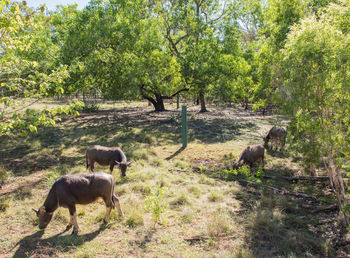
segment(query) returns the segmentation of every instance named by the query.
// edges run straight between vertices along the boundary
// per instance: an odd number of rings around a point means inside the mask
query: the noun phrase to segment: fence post
[[[182,106],[182,147],[185,148],[186,148],[187,144],[187,106],[183,105],[185,106]]]

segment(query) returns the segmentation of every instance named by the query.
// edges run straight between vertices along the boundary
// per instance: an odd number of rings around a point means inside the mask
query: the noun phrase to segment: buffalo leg
[[[89,161],[90,165],[89,163],[90,171],[90,172],[94,172],[94,165],[95,161],[90,161],[92,160]]]
[[[104,219],[104,223],[108,223],[109,218],[112,208],[112,206],[108,207],[106,205],[106,214]]]
[[[71,219],[73,223],[73,229],[72,234],[77,234],[79,231],[78,222],[77,224],[76,210],[75,205],[73,205],[69,207],[69,211],[71,218]]]
[[[66,227],[66,231],[70,229],[72,227],[74,223],[74,219],[72,215],[70,215],[70,219],[69,223]]]
[[[113,204],[117,206],[117,208],[119,216],[123,217],[124,215],[120,205],[119,200],[115,195],[114,193],[112,197]]]
[[[116,164],[112,163],[110,165],[110,173],[112,174],[114,167],[114,165]]]
[[[262,167],[262,171],[266,171],[264,169],[264,158],[261,158],[260,161]]]

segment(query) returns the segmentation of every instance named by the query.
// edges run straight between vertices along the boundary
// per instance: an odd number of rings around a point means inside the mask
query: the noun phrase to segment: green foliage
[[[313,16],[303,19],[300,25],[294,26],[289,36],[284,53],[284,65],[289,68],[285,70],[286,86],[286,109],[293,115],[289,127],[291,134],[293,146],[300,152],[304,153],[304,160],[313,163],[319,162],[322,157],[331,153],[341,160],[341,155],[349,156],[349,122],[350,109],[349,102],[350,98],[349,81],[350,58],[349,53],[349,33],[343,26],[346,22],[345,15],[350,13],[350,1],[344,1],[339,5],[331,5],[319,19]]]
[[[24,110],[17,107],[18,103],[23,101],[23,98],[31,99],[33,103],[46,96],[60,95],[64,93],[63,85],[64,79],[68,77],[67,66],[55,63],[55,58],[58,48],[51,39],[51,33],[49,23],[50,17],[45,15],[44,8],[39,8],[35,10],[30,9],[24,2],[20,4],[10,1],[2,1],[0,4],[1,41],[2,49],[0,63],[0,86],[2,110],[0,112],[0,134],[6,134],[19,133],[24,135],[30,132],[36,132],[38,126],[45,125],[45,126],[54,124],[53,118],[56,114],[63,113],[77,114],[78,102],[65,108],[59,107],[54,110],[42,110],[36,111],[29,109]]]
[[[264,171],[260,168],[255,172],[251,171],[248,166],[244,165],[245,166],[242,166],[237,169],[231,170],[233,169],[227,170],[228,169],[221,170],[217,172],[217,176],[225,180],[231,181],[236,180],[240,178],[242,178],[249,181],[257,182],[261,182],[261,178],[265,175]]]
[[[152,195],[149,195],[146,199],[146,210],[152,212],[152,216],[154,223],[154,228],[159,221],[160,221],[162,213],[164,213],[168,207],[168,203],[166,202],[164,197],[165,195],[166,188],[161,186],[157,185],[154,190]]]
[[[285,82],[285,108],[292,115],[289,127],[291,146],[304,155],[303,159],[307,165],[314,166],[322,162],[335,182],[338,202],[346,205],[350,202],[343,189],[342,175],[340,170],[350,155],[349,145],[350,141],[350,89],[349,85],[350,77],[350,37],[349,30],[350,0],[345,0],[335,4],[331,4],[320,13],[318,17],[312,15],[303,19],[300,24],[294,26],[289,34],[284,52]],[[345,220],[349,223],[349,214],[347,210],[342,210]]]

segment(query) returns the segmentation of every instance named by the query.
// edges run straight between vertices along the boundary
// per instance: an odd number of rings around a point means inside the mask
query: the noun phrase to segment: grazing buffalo
[[[106,206],[106,214],[104,220],[105,224],[108,222],[111,209],[117,206],[118,212],[120,216],[124,216],[120,206],[118,198],[114,195],[114,179],[112,175],[101,172],[96,173],[75,175],[66,175],[57,180],[53,185],[43,205],[37,210],[33,209],[36,213],[39,219],[39,228],[42,229],[46,228],[52,218],[54,211],[59,207],[64,207],[69,209],[70,217],[70,221],[66,229],[67,230],[74,226],[72,234],[77,234],[79,230],[76,217],[76,204],[88,204],[96,201],[97,199],[102,198]]]
[[[241,153],[239,158],[238,161],[233,163],[233,169],[236,169],[244,165],[244,164],[248,164],[250,167],[251,168],[253,164],[253,163],[257,162],[261,163],[262,167],[264,167],[264,147],[261,145],[252,145],[247,147],[241,152]]]
[[[265,137],[263,138],[264,142],[264,147],[267,148],[268,148],[268,144],[270,140],[275,143],[276,149],[277,150],[279,144],[281,150],[284,147],[287,134],[287,132],[284,128],[280,128],[275,126],[273,126],[269,131]],[[271,147],[272,149],[272,146]]]
[[[89,167],[91,172],[93,172],[94,168],[94,163],[96,162],[101,165],[105,166],[109,165],[110,167],[110,172],[112,173],[114,166],[116,166],[120,168],[122,177],[123,176],[125,176],[127,167],[131,166],[131,163],[126,161],[128,160],[122,150],[118,147],[107,147],[96,145],[89,147],[86,152],[86,164],[88,169]]]

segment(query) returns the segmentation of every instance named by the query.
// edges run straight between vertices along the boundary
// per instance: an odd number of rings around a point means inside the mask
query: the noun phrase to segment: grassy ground
[[[331,213],[312,214],[303,206],[323,204],[335,201],[326,183],[292,183],[280,180],[265,180],[261,183],[248,183],[243,180],[225,179],[219,172],[231,166],[244,146],[262,142],[262,136],[273,124],[286,125],[286,118],[274,115],[265,116],[238,108],[226,107],[210,107],[210,113],[200,114],[196,106],[189,106],[189,146],[185,149],[181,148],[180,124],[181,118],[174,105],[168,105],[169,111],[155,114],[145,102],[121,103],[104,102],[96,112],[84,113],[74,118],[64,118],[56,127],[40,129],[38,134],[25,138],[1,138],[0,161],[0,174],[8,176],[0,191],[0,256],[17,257],[29,256],[40,257],[50,256],[71,257],[131,256],[164,257],[263,257],[276,256],[289,257],[312,256],[324,257],[344,254],[344,250],[337,250],[333,243],[337,233],[335,215]],[[37,217],[31,209],[42,205],[53,182],[62,175],[86,172],[85,153],[87,147],[96,144],[121,147],[134,165],[128,170],[126,178],[121,178],[118,169],[113,172],[116,182],[115,192],[120,198],[122,208],[125,214],[124,218],[118,218],[116,210],[112,211],[110,222],[106,226],[101,223],[106,209],[101,202],[77,207],[78,221],[81,230],[78,236],[72,236],[64,230],[69,218],[67,209],[59,208],[45,231],[39,231]],[[280,152],[267,151],[265,162],[266,174],[275,176],[300,174],[302,169],[297,159],[290,152],[286,151]],[[154,196],[160,185],[165,193],[160,200],[167,208],[161,213],[160,222],[155,228],[152,211],[146,208],[148,198]],[[264,188],[261,184],[302,192],[319,197],[317,201],[281,195]],[[48,101],[37,105],[57,105],[61,103]],[[202,236],[203,240],[195,240],[193,236]],[[99,170],[108,171],[108,167],[98,167]]]

